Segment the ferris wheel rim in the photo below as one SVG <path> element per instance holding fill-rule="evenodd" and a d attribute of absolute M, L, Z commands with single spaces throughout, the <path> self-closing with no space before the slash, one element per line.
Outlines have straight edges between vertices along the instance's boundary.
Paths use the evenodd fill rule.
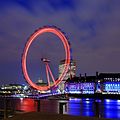
<path fill-rule="evenodd" d="M 66 74 L 67 73 L 70 62 L 70 47 L 68 41 L 66 37 L 58 28 L 54 27 L 42 27 L 44 28 L 40 28 L 33 33 L 28 39 L 24 48 L 22 56 L 22 69 L 25 80 L 27 81 L 29 85 L 38 90 L 46 90 L 50 89 L 50 87 L 56 86 L 62 81 Z M 64 46 L 65 52 L 65 66 L 63 71 L 59 78 L 58 78 L 52 86 L 38 86 L 37 84 L 33 83 L 29 76 L 29 75 L 27 71 L 27 60 L 26 62 L 28 52 L 31 45 L 34 40 L 43 33 L 52 33 L 59 37 L 59 38 L 62 42 Z"/>

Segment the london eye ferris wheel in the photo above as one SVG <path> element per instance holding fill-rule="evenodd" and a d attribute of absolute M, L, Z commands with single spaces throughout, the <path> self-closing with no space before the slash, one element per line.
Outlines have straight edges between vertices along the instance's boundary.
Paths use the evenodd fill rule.
<path fill-rule="evenodd" d="M 52 87 L 57 86 L 64 78 L 69 68 L 70 60 L 70 48 L 69 43 L 66 36 L 64 34 L 60 29 L 54 26 L 47 26 L 40 28 L 35 31 L 28 39 L 24 48 L 22 56 L 22 69 L 25 80 L 27 81 L 29 85 L 35 89 L 40 90 L 48 90 Z M 32 45 L 33 42 L 37 40 L 37 38 L 43 34 L 46 33 L 52 33 L 58 37 L 63 45 L 64 53 L 63 53 L 65 56 L 65 64 L 63 70 L 61 74 L 58 78 L 54 78 L 53 71 L 51 69 L 49 63 L 50 65 L 51 60 L 48 58 L 46 58 L 42 57 L 41 60 L 44 64 L 45 66 L 46 77 L 47 79 L 47 84 L 43 86 L 38 85 L 34 83 L 32 79 L 30 77 L 29 72 L 28 74 L 27 61 L 28 53 L 31 45 Z M 52 85 L 51 83 L 52 81 Z"/>

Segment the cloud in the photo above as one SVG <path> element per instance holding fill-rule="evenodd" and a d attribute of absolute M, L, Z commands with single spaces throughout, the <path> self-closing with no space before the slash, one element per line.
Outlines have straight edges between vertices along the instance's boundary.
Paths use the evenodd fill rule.
<path fill-rule="evenodd" d="M 67 35 L 71 43 L 73 54 L 72 52 L 73 57 L 77 62 L 77 74 L 86 72 L 90 74 L 94 74 L 96 70 L 103 72 L 120 72 L 119 65 L 120 58 L 119 56 L 120 50 L 119 46 L 120 42 L 120 15 L 119 13 L 120 9 L 119 7 L 120 3 L 118 0 L 114 1 L 110 0 L 100 0 L 96 1 L 96 0 L 91 1 L 87 0 L 77 0 L 71 1 L 65 0 L 64 2 L 59 0 L 57 1 L 50 0 L 42 1 L 36 0 L 24 1 L 18 0 L 9 2 L 9 0 L 5 2 L 1 1 L 0 16 L 0 51 L 2 51 L 0 58 L 0 64 L 3 66 L 4 63 L 4 72 L 12 73 L 12 77 L 9 73 L 8 78 L 4 75 L 0 75 L 1 79 L 6 79 L 6 82 L 9 81 L 9 78 L 14 79 L 14 81 L 22 79 L 21 82 L 23 82 L 23 77 L 21 73 L 21 55 L 23 51 L 24 46 L 30 34 L 34 32 L 34 30 L 44 25 L 55 25 L 62 29 Z M 33 57 L 36 61 L 38 58 L 40 53 L 38 49 L 40 42 L 37 41 L 31 50 L 33 50 Z M 51 51 L 49 56 L 56 56 L 57 52 L 62 50 L 60 48 L 56 51 L 56 47 L 51 48 L 53 43 L 51 40 L 50 45 L 45 44 L 49 51 Z M 33 67 L 33 75 L 31 72 L 31 76 L 36 80 L 39 72 L 35 72 L 40 68 Z M 8 64 L 16 66 L 10 72 L 10 68 L 7 68 Z M 46 39 L 50 35 L 44 35 L 40 38 Z M 49 39 L 56 39 L 52 35 Z M 58 42 L 54 42 L 55 45 L 58 46 Z M 16 77 L 14 77 L 14 73 L 17 71 Z M 57 58 L 53 60 L 56 63 Z M 1 72 L 3 70 L 0 68 Z M 35 78 L 34 76 L 35 73 Z"/>

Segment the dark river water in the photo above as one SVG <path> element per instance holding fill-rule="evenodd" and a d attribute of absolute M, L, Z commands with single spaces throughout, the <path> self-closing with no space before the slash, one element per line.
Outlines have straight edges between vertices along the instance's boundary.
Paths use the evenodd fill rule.
<path fill-rule="evenodd" d="M 120 120 L 120 100 L 113 100 L 109 99 L 99 100 L 84 98 L 85 99 L 70 98 L 69 101 L 59 100 L 55 100 L 41 99 L 39 105 L 39 110 L 40 112 L 59 113 L 60 111 L 60 104 L 63 103 L 67 103 L 61 107 L 63 107 L 63 114 L 68 114 L 78 116 L 94 116 L 104 118 L 112 118 Z M 7 100 L 7 107 L 10 108 L 15 109 L 13 110 L 18 110 L 26 112 L 37 111 L 38 107 L 38 102 L 36 100 L 27 98 L 18 98 L 14 99 L 12 98 Z M 0 108 L 4 108 L 4 102 L 3 98 L 0 98 Z"/>

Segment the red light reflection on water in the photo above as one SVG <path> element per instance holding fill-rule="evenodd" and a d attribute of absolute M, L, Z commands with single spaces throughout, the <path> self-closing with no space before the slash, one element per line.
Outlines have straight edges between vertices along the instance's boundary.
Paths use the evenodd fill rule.
<path fill-rule="evenodd" d="M 19 98 L 21 99 L 17 99 L 16 102 L 16 110 L 25 111 L 23 112 L 28 112 L 37 111 L 38 106 L 38 102 L 36 100 L 27 98 Z M 42 99 L 44 100 L 40 100 L 40 110 L 38 111 L 43 112 L 58 113 L 58 101 L 54 101 L 50 100 L 50 101 L 46 99 Z"/>
<path fill-rule="evenodd" d="M 19 101 L 18 103 L 17 101 L 16 109 L 19 110 L 26 112 L 36 111 L 36 104 L 34 100 L 32 99 L 28 99 L 24 98 L 26 99 L 21 98 Z"/>

